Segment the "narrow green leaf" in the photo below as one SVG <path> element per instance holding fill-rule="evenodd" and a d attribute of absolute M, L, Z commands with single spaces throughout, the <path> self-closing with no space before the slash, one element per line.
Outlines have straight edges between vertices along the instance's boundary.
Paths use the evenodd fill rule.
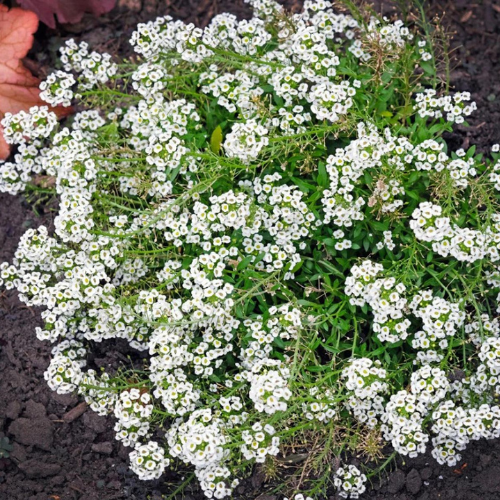
<path fill-rule="evenodd" d="M 318 174 L 317 181 L 319 186 L 326 187 L 328 186 L 328 176 L 325 165 L 323 162 L 319 162 L 318 165 Z"/>
<path fill-rule="evenodd" d="M 219 124 L 214 130 L 211 136 L 210 143 L 211 149 L 215 154 L 219 154 L 223 138 L 222 131 L 222 130 Z"/>
<path fill-rule="evenodd" d="M 252 260 L 254 256 L 253 255 L 249 255 L 240 261 L 237 267 L 238 270 L 242 270 L 246 268 L 250 263 Z"/>

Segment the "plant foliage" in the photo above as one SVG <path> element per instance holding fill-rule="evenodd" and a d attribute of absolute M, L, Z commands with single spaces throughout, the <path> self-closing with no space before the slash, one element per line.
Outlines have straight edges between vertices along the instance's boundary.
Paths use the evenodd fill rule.
<path fill-rule="evenodd" d="M 79 392 L 99 414 L 114 413 L 116 438 L 131 448 L 131 468 L 143 479 L 157 478 L 178 460 L 191 466 L 208 498 L 230 496 L 239 479 L 254 463 L 262 463 L 270 475 L 278 468 L 277 454 L 305 446 L 308 459 L 281 485 L 285 494 L 319 496 L 332 482 L 342 495 L 355 498 L 365 490 L 366 475 L 353 465 L 340 466 L 334 457 L 356 454 L 379 455 L 382 437 L 400 454 L 412 457 L 430 448 L 437 461 L 454 465 L 468 441 L 499 436 L 500 416 L 497 400 L 500 347 L 498 313 L 499 178 L 498 145 L 486 160 L 472 149 L 450 151 L 442 135 L 475 111 L 469 93 L 446 94 L 438 84 L 432 41 L 396 21 L 382 20 L 359 11 L 337 11 L 327 1 L 306 1 L 303 13 L 290 15 L 272 0 L 250 0 L 256 16 L 243 22 L 228 14 L 217 15 L 205 30 L 166 17 L 139 26 L 130 40 L 141 61 L 118 63 L 70 40 L 61 50 L 63 67 L 41 84 L 42 96 L 48 104 L 69 106 L 76 100 L 87 107 L 62 128 L 46 107 L 4 117 L 3 123 L 9 143 L 19 145 L 14 161 L 1 165 L 2 189 L 15 194 L 29 188 L 32 174 L 49 176 L 60 201 L 53 235 L 43 226 L 24 233 L 12 264 L 0 266 L 4 286 L 17 289 L 26 305 L 44 306 L 45 327 L 37 329 L 37 338 L 54 343 L 53 357 L 44 378 L 58 393 Z M 121 338 L 142 355 L 131 356 L 131 365 L 99 373 L 88 356 L 98 342 L 110 345 Z"/>

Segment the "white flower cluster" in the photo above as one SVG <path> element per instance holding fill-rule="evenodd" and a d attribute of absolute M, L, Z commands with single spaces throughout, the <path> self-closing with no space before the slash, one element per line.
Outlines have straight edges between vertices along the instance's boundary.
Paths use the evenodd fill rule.
<path fill-rule="evenodd" d="M 236 479 L 231 480 L 231 471 L 224 463 L 229 455 L 229 451 L 223 447 L 228 441 L 225 424 L 221 418 L 216 416 L 210 408 L 194 410 L 186 421 L 178 419 L 166 433 L 170 455 L 195 466 L 195 473 L 205 494 L 209 498 L 223 498 L 231 495 L 232 491 L 239 483 Z M 251 440 L 254 452 L 252 458 L 256 457 L 259 452 L 265 456 L 266 452 L 262 446 L 265 439 L 265 432 L 262 439 L 258 424 L 254 424 L 257 435 Z M 229 428 L 234 424 L 232 422 L 241 423 L 238 419 L 234 420 L 228 419 Z M 242 405 L 233 405 L 231 409 L 237 412 Z M 243 452 L 249 452 L 245 444 L 242 447 Z M 274 429 L 270 428 L 265 431 L 274 433 Z M 259 446 L 253 446 L 253 442 L 258 442 Z"/>
<path fill-rule="evenodd" d="M 414 315 L 422 320 L 422 328 L 429 334 L 434 334 L 437 339 L 443 339 L 449 336 L 453 336 L 463 324 L 465 319 L 465 313 L 462 309 L 460 303 L 452 303 L 439 297 L 434 296 L 431 291 L 424 291 L 414 295 L 410 303 L 410 307 Z"/>
<path fill-rule="evenodd" d="M 195 474 L 200 483 L 202 490 L 207 498 L 214 498 L 219 499 L 231 496 L 233 490 L 239 483 L 238 479 L 232 479 L 231 481 L 232 472 L 225 466 L 215 464 L 201 469 L 199 468 L 195 469 Z"/>
<path fill-rule="evenodd" d="M 382 250 L 380 249 L 386 248 L 390 251 L 394 250 L 396 246 L 393 239 L 393 233 L 390 231 L 384 231 L 383 233 L 384 239 L 383 241 L 379 241 L 377 244 L 377 249 Z"/>
<path fill-rule="evenodd" d="M 497 172 L 500 172 L 500 162 L 497 162 L 493 167 L 492 171 L 489 176 L 490 182 L 491 182 L 495 185 L 494 186 L 497 191 L 500 191 L 500 174 Z"/>
<path fill-rule="evenodd" d="M 200 118 L 193 104 L 181 99 L 168 102 L 160 95 L 156 99 L 154 103 L 150 104 L 145 100 L 140 101 L 138 105 L 129 107 L 119 123 L 121 127 L 131 131 L 132 135 L 130 144 L 133 149 L 144 154 L 150 169 L 147 179 L 121 178 L 121 182 L 134 192 L 141 186 L 148 195 L 161 198 L 170 195 L 172 191 L 172 173 L 179 170 L 181 174 L 197 171 L 197 166 L 194 158 L 185 156 L 189 150 L 187 146 L 186 137 L 192 136 L 201 126 L 199 122 Z"/>
<path fill-rule="evenodd" d="M 481 345 L 478 356 L 481 362 L 478 367 L 476 373 L 473 374 L 470 381 L 471 389 L 480 394 L 487 392 L 491 388 L 497 396 L 500 392 L 500 339 L 497 337 L 487 337 Z"/>
<path fill-rule="evenodd" d="M 117 419 L 114 429 L 116 433 L 116 439 L 122 441 L 125 446 L 134 447 L 139 440 L 149 435 L 150 423 L 150 418 L 153 411 L 153 407 L 150 395 L 146 392 L 142 393 L 139 389 L 132 389 L 121 392 L 115 405 L 114 410 L 114 414 Z"/>
<path fill-rule="evenodd" d="M 292 394 L 287 384 L 289 373 L 288 369 L 280 366 L 279 369 L 269 369 L 265 368 L 261 369 L 255 373 L 257 367 L 260 368 L 260 365 L 254 365 L 253 369 L 247 376 L 251 386 L 249 392 L 249 396 L 257 410 L 268 414 L 272 414 L 278 411 L 283 411 L 287 409 L 287 401 L 291 398 Z"/>
<path fill-rule="evenodd" d="M 429 289 L 415 295 L 412 299 L 410 306 L 413 314 L 422 321 L 422 329 L 416 332 L 412 341 L 412 345 L 417 351 L 417 361 L 423 364 L 438 362 L 442 360 L 450 341 L 447 338 L 455 336 L 459 328 L 463 325 L 465 318 L 465 313 L 461 308 L 461 304 L 457 303 L 451 303 L 439 297 L 435 297 Z"/>
<path fill-rule="evenodd" d="M 384 397 L 389 391 L 389 386 L 386 380 L 387 376 L 386 370 L 381 367 L 380 361 L 373 361 L 367 358 L 354 359 L 342 370 L 341 377 L 345 382 L 348 395 L 347 405 L 349 409 L 360 422 L 365 423 L 368 427 L 373 428 L 378 424 L 378 418 L 384 411 L 385 400 Z"/>
<path fill-rule="evenodd" d="M 67 73 L 73 71 L 78 74 L 78 85 L 83 90 L 89 90 L 93 88 L 98 84 L 106 83 L 116 74 L 117 70 L 116 64 L 112 62 L 110 55 L 105 53 L 89 52 L 88 44 L 84 42 L 77 44 L 73 39 L 69 39 L 60 50 L 61 54 L 60 59 L 63 65 L 66 74 L 62 74 L 62 81 L 58 74 L 63 72 L 57 72 L 54 79 L 61 82 L 65 80 L 69 80 Z M 52 84 L 56 83 L 51 81 Z"/>
<path fill-rule="evenodd" d="M 136 473 L 140 479 L 147 480 L 158 479 L 163 473 L 166 467 L 168 467 L 170 461 L 167 457 L 166 459 L 164 450 L 154 441 L 150 441 L 145 444 L 136 446 L 136 448 L 130 454 L 130 468 Z"/>
<path fill-rule="evenodd" d="M 217 103 L 232 113 L 239 111 L 243 117 L 250 119 L 258 109 L 256 102 L 263 93 L 257 77 L 242 70 L 238 70 L 234 73 L 229 73 L 219 74 L 217 65 L 211 65 L 208 72 L 202 73 L 199 78 L 202 92 L 217 98 Z M 253 125 L 261 131 L 263 135 L 267 133 L 267 129 L 259 125 Z M 225 30 L 218 33 L 226 33 Z"/>
<path fill-rule="evenodd" d="M 118 396 L 111 384 L 109 374 L 104 372 L 99 378 L 95 371 L 90 369 L 83 374 L 79 390 L 79 394 L 83 395 L 85 400 L 92 410 L 102 416 L 106 415 L 113 411 L 117 402 Z"/>
<path fill-rule="evenodd" d="M 323 192 L 322 202 L 325 215 L 324 223 L 333 223 L 340 227 L 350 228 L 365 218 L 365 205 L 386 216 L 400 210 L 404 205 L 405 190 L 398 178 L 390 178 L 396 172 L 398 176 L 417 171 L 428 172 L 436 176 L 448 175 L 455 188 L 467 188 L 470 179 L 476 176 L 473 158 L 463 159 L 462 151 L 457 151 L 456 158 L 451 158 L 444 150 L 444 144 L 430 139 L 414 145 L 405 137 L 394 137 L 387 128 L 382 136 L 373 125 L 358 123 L 357 139 L 351 141 L 345 148 L 338 148 L 333 155 L 328 156 L 326 167 L 330 184 Z M 358 193 L 357 187 L 364 181 L 366 171 L 379 171 L 383 173 L 386 168 L 389 174 L 381 176 L 374 184 L 371 196 L 367 199 Z"/>
<path fill-rule="evenodd" d="M 466 117 L 472 114 L 473 111 L 477 109 L 476 102 L 466 103 L 470 101 L 471 97 L 469 92 L 464 92 L 456 93 L 452 96 L 448 95 L 437 97 L 437 92 L 433 89 L 426 89 L 425 91 L 416 95 L 416 101 L 415 108 L 420 116 L 424 118 L 428 117 L 436 119 L 441 118 L 445 116 L 448 122 L 460 124 L 464 122 Z"/>
<path fill-rule="evenodd" d="M 40 85 L 40 98 L 52 106 L 56 106 L 59 105 L 67 107 L 71 106 L 72 101 L 74 94 L 71 88 L 76 82 L 74 76 L 70 73 L 58 70 L 47 77 L 46 80 L 42 81 Z"/>
<path fill-rule="evenodd" d="M 381 21 L 374 17 L 372 17 L 367 27 L 368 38 L 374 39 L 384 46 L 391 45 L 400 48 L 404 47 L 407 41 L 413 39 L 413 35 L 400 19 L 393 23 L 381 26 Z M 382 19 L 387 22 L 387 18 Z"/>
<path fill-rule="evenodd" d="M 36 106 L 30 108 L 29 112 L 21 111 L 15 114 L 7 112 L 1 121 L 3 129 L 3 136 L 7 144 L 18 145 L 17 152 L 14 156 L 14 162 L 0 162 L 0 191 L 12 194 L 16 194 L 24 190 L 26 185 L 30 181 L 32 174 L 40 174 L 44 169 L 44 151 L 42 140 L 54 132 L 58 125 L 56 114 L 44 106 L 40 107 Z"/>
<path fill-rule="evenodd" d="M 268 130 L 253 119 L 243 123 L 236 123 L 233 127 L 231 131 L 226 137 L 223 146 L 228 156 L 238 158 L 244 163 L 248 163 L 252 160 L 256 159 L 261 151 L 268 143 Z"/>
<path fill-rule="evenodd" d="M 284 340 L 295 339 L 302 326 L 301 313 L 299 309 L 291 308 L 289 304 L 285 304 L 278 308 L 274 306 L 270 308 L 269 312 L 273 315 L 265 322 L 261 318 L 251 319 L 247 319 L 243 323 L 249 334 L 249 338 L 247 346 L 242 350 L 242 356 L 247 367 L 252 367 L 257 364 L 257 370 L 262 368 L 262 362 L 268 360 L 272 350 L 272 343 L 278 339 Z"/>
<path fill-rule="evenodd" d="M 367 478 L 355 465 L 349 465 L 346 467 L 340 467 L 335 471 L 334 478 L 334 484 L 339 492 L 339 497 L 346 498 L 356 499 L 366 491 L 366 487 L 365 485 Z"/>
<path fill-rule="evenodd" d="M 367 302 L 372 309 L 374 314 L 373 325 L 373 329 L 378 335 L 379 341 L 394 342 L 406 339 L 408 335 L 408 329 L 411 323 L 409 319 L 405 317 L 405 310 L 407 303 L 407 299 L 403 296 L 407 288 L 401 283 L 396 283 L 395 277 L 376 280 L 367 292 Z"/>
<path fill-rule="evenodd" d="M 443 215 L 443 210 L 441 206 L 428 202 L 423 202 L 413 211 L 410 226 L 414 233 L 416 238 L 423 241 L 432 243 L 432 248 L 435 252 L 444 257 L 451 256 L 458 260 L 471 263 L 488 257 L 494 262 L 500 259 L 498 248 L 500 243 L 498 216 L 492 217 L 492 223 L 484 230 L 479 230 L 467 228 L 462 228 L 451 222 L 450 218 Z"/>
<path fill-rule="evenodd" d="M 326 423 L 331 421 L 335 417 L 337 413 L 336 409 L 338 405 L 336 401 L 334 392 L 330 389 L 326 389 L 320 394 L 319 387 L 311 387 L 309 390 L 309 395 L 313 402 L 304 402 L 302 406 L 305 415 L 307 419 Z"/>
<path fill-rule="evenodd" d="M 411 390 L 418 398 L 426 404 L 433 406 L 445 398 L 450 389 L 450 384 L 444 371 L 439 368 L 428 365 L 424 365 L 419 369 L 411 374 Z"/>
<path fill-rule="evenodd" d="M 387 181 L 384 179 L 380 179 L 376 184 L 372 196 L 369 200 L 368 204 L 369 208 L 380 204 L 380 210 L 384 213 L 394 212 L 399 208 L 403 206 L 403 200 L 394 198 L 398 195 L 404 195 L 405 191 L 400 182 L 394 178 Z"/>
<path fill-rule="evenodd" d="M 17 144 L 22 145 L 35 140 L 48 137 L 56 128 L 58 124 L 56 115 L 45 106 L 40 107 L 36 106 L 30 108 L 29 112 L 21 111 L 15 114 L 10 113 L 6 113 L 2 121 L 4 140 L 9 144 Z"/>
<path fill-rule="evenodd" d="M 458 451 L 464 450 L 471 440 L 500 438 L 500 407 L 486 404 L 469 409 L 458 406 L 451 400 L 447 400 L 438 407 L 432 414 L 434 424 L 431 430 L 437 435 L 433 440 L 432 456 L 440 463 L 455 466 L 462 458 Z"/>
<path fill-rule="evenodd" d="M 346 280 L 345 292 L 350 298 L 350 304 L 362 306 L 366 303 L 371 307 L 374 316 L 372 329 L 377 334 L 380 341 L 393 343 L 407 338 L 410 321 L 404 314 L 407 307 L 407 300 L 404 295 L 407 288 L 401 283 L 397 283 L 395 278 L 374 279 L 383 270 L 382 266 L 367 260 L 351 268 L 351 274 Z"/>
<path fill-rule="evenodd" d="M 246 459 L 254 459 L 258 463 L 264 463 L 267 455 L 276 456 L 279 452 L 279 445 L 280 441 L 279 437 L 275 436 L 275 430 L 271 425 L 267 424 L 263 427 L 261 423 L 257 422 L 252 427 L 250 430 L 243 430 L 242 437 L 244 443 L 241 447 L 243 455 Z"/>
<path fill-rule="evenodd" d="M 381 19 L 372 16 L 367 24 L 359 27 L 361 31 L 361 37 L 354 39 L 348 50 L 357 57 L 363 61 L 369 61 L 373 57 L 371 51 L 365 51 L 366 46 L 373 46 L 383 48 L 386 59 L 399 58 L 402 53 L 405 46 L 414 39 L 414 35 L 410 31 L 399 19 L 391 24 L 386 16 Z M 424 61 L 428 60 L 433 56 L 420 48 L 418 51 L 420 58 Z M 425 41 L 418 41 L 418 47 L 425 47 Z"/>
<path fill-rule="evenodd" d="M 369 298 L 366 293 L 371 285 L 376 281 L 376 278 L 384 269 L 383 265 L 366 259 L 358 265 L 354 265 L 350 270 L 350 274 L 345 281 L 345 294 L 351 298 L 349 300 L 352 305 L 363 306 L 367 303 L 367 299 Z"/>
<path fill-rule="evenodd" d="M 461 149 L 455 152 L 456 158 L 450 158 L 444 150 L 446 144 L 429 139 L 423 142 L 413 149 L 412 154 L 417 170 L 423 171 L 448 172 L 454 187 L 461 188 L 466 188 L 469 184 L 469 178 L 475 177 L 477 173 L 474 164 L 474 160 L 472 157 L 466 160 L 462 158 L 466 153 Z"/>
<path fill-rule="evenodd" d="M 68 394 L 76 391 L 82 379 L 82 372 L 81 365 L 77 360 L 71 359 L 70 356 L 63 352 L 55 353 L 44 375 L 44 377 L 50 388 L 60 394 Z"/>
<path fill-rule="evenodd" d="M 405 390 L 401 390 L 391 396 L 381 417 L 382 424 L 381 428 L 385 440 L 390 441 L 395 450 L 400 454 L 411 457 L 415 457 L 420 453 L 424 453 L 426 449 L 426 444 L 429 440 L 429 435 L 423 431 L 424 419 L 428 412 L 428 407 L 425 402 L 420 400 L 419 396 Z"/>
<path fill-rule="evenodd" d="M 486 337 L 500 337 L 500 323 L 498 318 L 492 318 L 487 314 L 483 313 L 480 317 L 475 319 L 473 318 L 469 319 L 464 326 L 465 332 L 476 346 L 481 346 Z"/>
<path fill-rule="evenodd" d="M 217 463 L 221 463 L 229 451 L 223 448 L 228 439 L 224 432 L 221 420 L 213 414 L 210 408 L 194 410 L 186 421 L 179 418 L 167 432 L 167 439 L 169 446 L 169 451 L 171 455 L 193 465 L 197 468 L 202 469 Z"/>
<path fill-rule="evenodd" d="M 319 292 L 343 288 L 317 272 L 318 288 L 312 291 L 312 269 L 330 259 L 323 249 L 356 252 L 370 212 L 383 219 L 366 232 L 361 255 L 373 255 L 379 249 L 395 250 L 394 236 L 405 250 L 408 242 L 398 227 L 414 182 L 434 182 L 464 193 L 477 175 L 475 161 L 462 151 L 448 154 L 442 141 L 409 139 L 369 123 L 358 123 L 373 54 L 385 54 L 383 64 L 396 61 L 407 47 L 414 61 L 429 59 L 429 54 L 402 23 L 374 20 L 362 26 L 351 15 L 335 13 L 330 2 L 306 0 L 303 13 L 287 16 L 275 0 L 249 0 L 257 15 L 246 21 L 227 14 L 217 15 L 205 29 L 164 17 L 138 27 L 130 40 L 140 59 L 126 86 L 110 55 L 91 52 L 87 44 L 68 41 L 61 50 L 63 67 L 41 84 L 41 96 L 48 104 L 68 106 L 83 96 L 92 105 L 101 94 L 119 98 L 121 107 L 81 111 L 60 128 L 55 114 L 40 106 L 2 119 L 6 143 L 17 146 L 12 162 L 0 163 L 0 191 L 20 193 L 34 174 L 48 177 L 60 201 L 53 231 L 45 227 L 28 230 L 21 239 L 12 263 L 0 264 L 0 284 L 17 291 L 24 304 L 44 308 L 37 337 L 55 344 L 45 377 L 50 387 L 63 395 L 75 391 L 100 415 L 114 414 L 116 439 L 131 447 L 131 468 L 143 479 L 158 479 L 173 458 L 192 467 L 207 498 L 230 498 L 239 481 L 234 477 L 242 461 L 263 463 L 278 454 L 283 428 L 296 419 L 298 427 L 326 426 L 344 416 L 343 404 L 362 425 L 379 429 L 400 453 L 412 456 L 423 451 L 431 436 L 436 454 L 445 461 L 468 440 L 496 435 L 499 419 L 494 402 L 500 386 L 500 328 L 495 318 L 472 316 L 464 327 L 480 362 L 467 380 L 451 382 L 440 364 L 465 321 L 465 304 L 446 300 L 425 289 L 409 296 L 410 284 L 396 272 L 384 274 L 382 264 L 365 259 L 351 268 L 344 287 L 350 305 L 370 309 L 376 341 L 416 350 L 414 371 L 403 390 L 388 368 L 368 356 L 338 361 L 344 393 L 334 390 L 336 379 L 313 384 L 296 373 L 318 320 L 323 303 Z M 433 203 L 420 203 L 408 225 L 418 240 L 431 243 L 439 255 L 471 262 L 480 259 L 500 260 L 500 216 L 492 216 L 485 230 L 460 229 Z M 119 339 L 140 354 L 143 368 L 130 378 L 93 370 L 88 350 L 96 343 Z M 417 113 L 460 123 L 475 107 L 466 93 L 438 98 L 428 92 L 417 98 Z M 366 478 L 354 465 L 336 471 L 335 482 L 341 496 L 357 498 L 365 489 Z M 489 284 L 500 287 L 496 269 L 488 276 Z M 157 443 L 158 425 L 165 427 L 165 440 Z M 106 88 L 111 79 L 123 92 Z M 494 167 L 490 182 L 500 184 Z M 318 304 L 302 299 L 310 293 Z"/>
<path fill-rule="evenodd" d="M 337 149 L 335 155 L 328 156 L 326 168 L 330 178 L 330 187 L 323 192 L 323 202 L 325 213 L 325 223 L 332 221 L 339 226 L 351 227 L 358 220 L 363 220 L 364 216 L 361 210 L 365 203 L 363 197 L 355 198 L 352 194 L 357 183 L 366 169 L 380 166 L 380 148 L 383 140 L 374 129 L 367 130 L 362 122 L 358 127 L 358 139 L 351 142 L 345 149 Z M 374 151 L 371 155 L 368 151 Z"/>

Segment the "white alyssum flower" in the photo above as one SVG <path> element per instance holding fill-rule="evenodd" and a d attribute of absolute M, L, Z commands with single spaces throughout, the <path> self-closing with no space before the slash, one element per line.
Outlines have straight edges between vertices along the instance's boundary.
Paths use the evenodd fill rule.
<path fill-rule="evenodd" d="M 334 479 L 334 483 L 341 497 L 355 499 L 359 498 L 366 490 L 365 482 L 367 481 L 367 477 L 355 466 L 351 464 L 346 467 L 339 467 L 335 472 Z"/>
<path fill-rule="evenodd" d="M 381 367 L 380 361 L 373 361 L 367 358 L 352 359 L 347 366 L 342 370 L 341 377 L 345 382 L 346 387 L 349 397 L 347 401 L 347 407 L 358 420 L 371 428 L 375 428 L 380 423 L 380 417 L 384 411 L 386 401 L 385 400 L 386 396 L 389 392 L 389 386 L 387 382 L 387 371 Z"/>
<path fill-rule="evenodd" d="M 278 367 L 278 369 L 270 369 L 263 367 L 259 372 L 252 371 L 248 375 L 250 386 L 249 396 L 257 410 L 268 414 L 272 414 L 278 411 L 285 411 L 287 408 L 287 402 L 293 395 L 288 387 L 287 380 L 290 371 L 284 367 Z"/>
<path fill-rule="evenodd" d="M 149 441 L 148 443 L 141 445 L 137 445 L 135 449 L 130 454 L 130 469 L 138 475 L 139 479 L 144 480 L 158 479 L 163 473 L 166 467 L 168 467 L 170 460 L 165 457 L 165 452 L 156 441 Z"/>
<path fill-rule="evenodd" d="M 67 73 L 59 70 L 47 77 L 40 85 L 40 98 L 52 106 L 61 105 L 67 107 L 71 106 L 72 101 L 74 94 L 71 88 L 76 82 L 76 81 L 71 73 Z"/>
<path fill-rule="evenodd" d="M 244 430 L 242 433 L 242 438 L 245 444 L 241 445 L 241 450 L 245 459 L 254 459 L 258 463 L 264 463 L 267 455 L 276 456 L 279 452 L 279 445 L 280 441 L 279 437 L 275 436 L 276 431 L 271 425 L 267 424 L 263 426 L 260 422 L 257 422 L 252 426 L 251 430 Z"/>
<path fill-rule="evenodd" d="M 468 103 L 471 98 L 470 92 L 462 92 L 456 93 L 452 96 L 448 95 L 437 97 L 435 89 L 426 89 L 424 92 L 417 94 L 415 107 L 421 117 L 429 117 L 435 119 L 445 117 L 447 121 L 454 123 L 463 123 L 466 117 L 470 115 L 477 107 L 475 102 Z"/>
<path fill-rule="evenodd" d="M 150 420 L 153 410 L 153 406 L 151 403 L 151 396 L 146 392 L 141 392 L 140 390 L 132 388 L 132 389 L 121 392 L 115 405 L 114 410 L 114 414 L 117 419 L 114 429 L 117 440 L 122 441 L 125 446 L 133 446 L 140 440 L 149 435 L 150 424 Z"/>
<path fill-rule="evenodd" d="M 315 420 L 326 423 L 336 417 L 338 404 L 335 400 L 335 393 L 329 389 L 320 393 L 318 387 L 311 387 L 309 390 L 309 396 L 312 401 L 304 402 L 302 405 L 305 417 L 310 420 Z"/>
<path fill-rule="evenodd" d="M 391 396 L 381 417 L 383 424 L 381 427 L 385 440 L 390 441 L 396 451 L 401 454 L 413 458 L 425 452 L 426 448 L 426 444 L 429 440 L 429 436 L 425 432 L 423 427 L 425 418 L 429 411 L 429 405 L 417 396 L 404 390 L 401 390 Z"/>
<path fill-rule="evenodd" d="M 166 436 L 169 446 L 169 452 L 172 457 L 177 458 L 200 469 L 208 467 L 215 463 L 222 463 L 227 456 L 229 451 L 225 447 L 228 441 L 222 420 L 214 415 L 210 408 L 200 409 L 193 411 L 188 419 L 184 421 L 179 418 L 167 432 Z"/>
<path fill-rule="evenodd" d="M 0 162 L 0 191 L 18 194 L 32 179 L 53 188 L 59 202 L 53 228 L 30 229 L 22 236 L 12 263 L 0 263 L 0 282 L 30 307 L 42 307 L 43 326 L 35 328 L 37 337 L 55 344 L 45 377 L 50 387 L 63 394 L 77 391 L 99 415 L 114 414 L 116 437 L 131 448 L 131 468 L 143 479 L 158 479 L 174 457 L 191 466 L 207 498 L 232 497 L 240 459 L 261 463 L 278 455 L 289 419 L 299 426 L 340 425 L 347 409 L 360 427 L 379 430 L 398 452 L 411 457 L 423 452 L 431 439 L 436 460 L 453 465 L 470 440 L 498 437 L 500 412 L 496 404 L 500 386 L 500 330 L 488 290 L 500 287 L 500 215 L 481 209 L 479 219 L 458 224 L 453 202 L 485 184 L 485 194 L 500 189 L 499 147 L 492 147 L 493 164 L 484 167 L 471 152 L 453 151 L 425 124 L 428 117 L 436 127 L 462 122 L 475 108 L 467 92 L 438 97 L 434 90 L 418 94 L 404 111 L 417 128 L 411 133 L 393 126 L 392 102 L 370 122 L 357 122 L 374 83 L 362 75 L 372 70 L 374 54 L 382 54 L 381 65 L 399 64 L 404 53 L 417 62 L 431 59 L 431 49 L 400 22 L 373 18 L 363 25 L 346 13 L 337 13 L 328 0 L 305 0 L 303 12 L 287 16 L 276 0 L 248 0 L 257 15 L 244 21 L 228 14 L 217 15 L 204 29 L 165 17 L 138 26 L 130 41 L 140 61 L 122 75 L 109 54 L 92 53 L 87 44 L 69 40 L 61 50 L 63 70 L 54 72 L 40 87 L 47 104 L 68 106 L 103 95 L 103 108 L 80 111 L 61 125 L 46 105 L 3 117 L 5 142 L 14 146 L 10 162 Z M 425 265 L 414 280 L 399 258 L 413 248 L 410 268 L 423 263 L 424 248 L 430 248 L 454 272 L 482 270 L 488 289 L 475 293 L 474 311 L 456 286 L 425 285 Z M 92 345 L 119 341 L 140 354 L 142 369 L 131 374 L 98 372 L 86 367 Z M 354 465 L 337 470 L 334 480 L 341 496 L 356 498 L 364 491 L 366 478 Z M 318 377 L 297 370 L 321 345 L 335 368 Z M 399 374 L 392 358 L 377 360 L 369 348 L 382 342 L 411 360 Z M 448 363 L 462 357 L 462 348 L 471 359 L 465 377 L 452 381 Z M 361 317 L 353 358 L 343 357 L 353 344 L 351 314 Z M 346 334 L 335 347 L 328 332 L 336 324 Z M 148 441 L 157 432 L 160 419 L 165 430 L 165 442 Z M 444 189 L 450 193 L 450 203 L 439 204 Z M 325 310 L 332 293 L 343 297 Z"/>
<path fill-rule="evenodd" d="M 47 369 L 44 374 L 44 377 L 50 388 L 60 394 L 68 394 L 76 391 L 82 379 L 82 372 L 80 364 L 64 354 L 56 354 L 52 359 Z"/>
<path fill-rule="evenodd" d="M 244 163 L 248 163 L 253 160 L 257 159 L 263 148 L 268 145 L 269 141 L 268 136 L 268 129 L 264 126 L 258 123 L 254 118 L 244 123 L 239 122 L 233 125 L 230 133 L 226 136 L 222 145 L 228 156 L 238 158 Z"/>

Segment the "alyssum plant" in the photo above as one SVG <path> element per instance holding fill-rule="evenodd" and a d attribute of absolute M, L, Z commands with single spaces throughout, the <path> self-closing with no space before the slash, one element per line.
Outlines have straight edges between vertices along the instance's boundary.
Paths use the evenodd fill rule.
<path fill-rule="evenodd" d="M 217 15 L 205 30 L 165 17 L 139 26 L 130 40 L 141 62 L 119 64 L 70 40 L 61 50 L 63 67 L 42 83 L 42 95 L 49 105 L 80 103 L 86 107 L 61 128 L 47 107 L 4 117 L 4 134 L 17 149 L 13 162 L 1 164 L 1 190 L 15 194 L 28 187 L 32 177 L 48 176 L 60 202 L 53 235 L 44 226 L 25 232 L 12 263 L 1 265 L 1 281 L 29 306 L 43 306 L 44 327 L 36 329 L 37 338 L 54 343 L 53 357 L 44 378 L 59 393 L 79 392 L 98 414 L 115 414 L 116 438 L 131 448 L 130 467 L 143 479 L 158 478 L 178 461 L 191 465 L 207 497 L 229 497 L 243 472 L 256 462 L 271 468 L 280 451 L 309 439 L 308 474 L 300 470 L 289 478 L 284 493 L 319 495 L 333 482 L 342 496 L 356 498 L 365 490 L 366 475 L 353 465 L 339 467 L 334 455 L 346 457 L 367 446 L 363 436 L 380 435 L 399 453 L 413 457 L 429 448 L 440 463 L 455 464 L 469 441 L 500 435 L 500 408 L 496 405 L 500 370 L 500 327 L 498 321 L 500 214 L 498 146 L 492 148 L 492 160 L 461 150 L 450 152 L 441 135 L 476 109 L 468 93 L 442 95 L 436 81 L 433 47 L 400 23 L 336 12 L 328 1 L 306 1 L 302 14 L 288 14 L 274 0 L 250 0 L 256 16 L 243 22 L 228 14 Z M 97 343 L 122 338 L 143 355 L 132 358 L 132 367 L 111 373 L 95 371 L 86 359 Z"/>

